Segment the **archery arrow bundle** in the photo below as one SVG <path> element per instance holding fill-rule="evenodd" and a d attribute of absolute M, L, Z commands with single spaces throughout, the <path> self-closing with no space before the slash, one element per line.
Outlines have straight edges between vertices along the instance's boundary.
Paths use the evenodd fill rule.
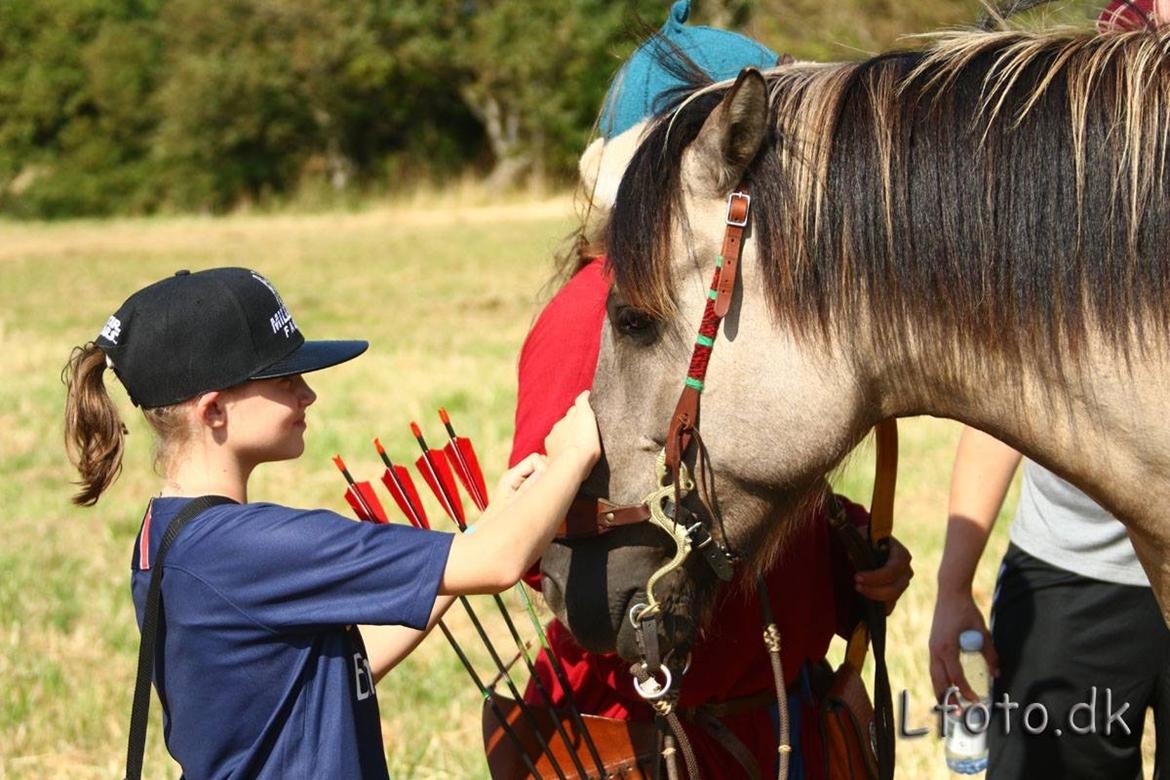
<path fill-rule="evenodd" d="M 498 672 L 490 684 L 486 684 L 448 626 L 440 619 L 438 625 L 484 700 L 483 719 L 484 745 L 493 778 L 550 777 L 566 780 L 578 778 L 639 777 L 645 772 L 648 752 L 642 747 L 652 741 L 641 725 L 580 714 L 564 669 L 549 645 L 548 639 L 523 581 L 515 587 L 565 698 L 565 712 L 553 706 L 553 698 L 538 673 L 529 646 L 522 638 L 503 599 L 497 593 L 492 598 L 519 652 L 510 664 L 501 658 L 470 601 L 461 595 L 458 599 Z M 439 415 L 449 439 L 442 449 L 430 448 L 416 422 L 410 424 L 411 432 L 422 451 L 414 465 L 445 513 L 462 533 L 468 526 L 457 484 L 462 485 L 473 505 L 482 512 L 488 505 L 488 490 L 471 439 L 457 435 L 447 410 L 439 409 Z M 385 467 L 381 480 L 407 521 L 416 528 L 432 528 L 408 468 L 393 462 L 379 439 L 374 439 L 375 449 Z M 378 523 L 390 522 L 370 481 L 356 481 L 339 455 L 333 461 L 348 483 L 344 497 L 360 521 Z M 512 679 L 510 669 L 521 658 L 531 681 L 542 700 L 538 705 L 526 700 Z M 501 681 L 509 689 L 507 696 L 491 690 Z"/>

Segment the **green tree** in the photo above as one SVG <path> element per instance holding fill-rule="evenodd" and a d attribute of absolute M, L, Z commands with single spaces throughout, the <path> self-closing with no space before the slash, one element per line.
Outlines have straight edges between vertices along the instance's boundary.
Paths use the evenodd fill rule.
<path fill-rule="evenodd" d="M 636 46 L 639 17 L 657 21 L 667 6 L 659 0 L 638 0 L 623 4 L 594 0 L 478 0 L 467 4 L 467 19 L 460 27 L 457 55 L 467 74 L 461 94 L 483 124 L 494 163 L 489 182 L 496 187 L 510 186 L 527 174 L 564 179 L 572 175 L 576 159 L 588 139 L 609 81 L 621 62 Z"/>
<path fill-rule="evenodd" d="M 90 0 L 58 4 L 49 0 L 0 3 L 0 207 L 13 213 L 53 216 L 145 208 L 154 172 L 148 146 L 157 119 L 150 98 L 160 56 L 153 3 L 130 0 Z"/>
<path fill-rule="evenodd" d="M 167 47 L 167 75 L 159 94 L 163 115 L 157 150 L 168 166 L 168 191 L 178 207 L 218 209 L 232 205 L 242 196 L 254 200 L 295 187 L 307 176 L 322 176 L 336 191 L 348 188 L 354 180 L 370 185 L 386 159 L 403 152 L 415 153 L 434 167 L 460 167 L 475 156 L 482 142 L 478 129 L 458 97 L 454 66 L 449 62 L 452 15 L 443 3 L 413 2 L 353 3 L 340 0 L 228 0 L 210 5 L 198 0 L 171 0 L 163 15 Z"/>

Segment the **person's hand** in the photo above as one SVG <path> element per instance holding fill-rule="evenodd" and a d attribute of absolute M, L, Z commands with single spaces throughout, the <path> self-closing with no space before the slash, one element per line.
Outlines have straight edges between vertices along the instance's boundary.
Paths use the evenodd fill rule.
<path fill-rule="evenodd" d="M 546 467 L 547 457 L 538 453 L 532 453 L 504 473 L 500 478 L 497 484 L 493 504 L 507 505 L 529 484 L 529 480 L 538 475 Z"/>
<path fill-rule="evenodd" d="M 855 576 L 855 586 L 858 593 L 871 600 L 882 602 L 886 605 L 886 613 L 891 614 L 898 600 L 907 588 L 914 574 L 911 564 L 911 553 L 895 538 L 891 537 L 889 555 L 884 565 L 871 571 L 858 572 Z"/>
<path fill-rule="evenodd" d="M 959 662 L 959 636 L 962 631 L 974 629 L 984 633 L 983 653 L 992 677 L 998 676 L 998 658 L 983 616 L 969 590 L 958 593 L 939 593 L 936 602 L 929 642 L 931 679 L 936 696 L 940 700 L 950 686 L 955 685 L 963 697 L 969 701 L 975 701 L 979 698 L 966 679 Z"/>
<path fill-rule="evenodd" d="M 563 418 L 556 423 L 545 439 L 545 449 L 550 459 L 566 456 L 579 457 L 579 464 L 582 468 L 582 479 L 588 472 L 600 457 L 600 442 L 596 419 L 589 403 L 589 390 L 580 394 Z"/>

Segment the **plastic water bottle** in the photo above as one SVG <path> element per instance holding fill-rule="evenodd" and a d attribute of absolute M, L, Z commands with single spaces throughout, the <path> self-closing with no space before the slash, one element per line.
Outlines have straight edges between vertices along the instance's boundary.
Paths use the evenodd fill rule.
<path fill-rule="evenodd" d="M 982 654 L 984 637 L 982 631 L 969 630 L 961 633 L 959 638 L 960 652 L 960 665 L 967 680 L 974 692 L 980 695 L 979 702 L 971 702 L 961 698 L 956 698 L 963 711 L 947 715 L 946 721 L 945 756 L 947 765 L 951 771 L 966 775 L 978 774 L 985 771 L 988 762 L 987 733 L 990 710 L 990 678 L 987 664 Z M 953 699 L 948 704 L 957 702 Z"/>

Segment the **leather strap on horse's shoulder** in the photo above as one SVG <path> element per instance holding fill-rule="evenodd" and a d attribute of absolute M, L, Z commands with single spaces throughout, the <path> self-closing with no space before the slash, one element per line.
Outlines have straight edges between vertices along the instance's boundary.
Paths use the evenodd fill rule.
<path fill-rule="evenodd" d="M 893 510 L 896 482 L 898 455 L 898 441 L 897 422 L 895 418 L 888 418 L 875 425 L 876 451 L 875 473 L 870 512 L 870 542 L 880 548 L 886 548 L 893 529 Z"/>
<path fill-rule="evenodd" d="M 848 555 L 855 570 L 869 570 L 882 566 L 888 554 L 893 525 L 893 504 L 895 495 L 898 446 L 896 420 L 891 418 L 881 422 L 875 427 L 876 443 L 876 463 L 870 514 L 869 539 L 865 540 L 857 528 L 850 523 L 833 495 L 829 495 L 830 522 L 837 538 Z M 885 657 L 886 619 L 884 604 L 863 599 L 863 619 L 858 623 L 849 639 L 845 655 L 847 663 L 860 673 L 868 647 L 872 641 L 874 652 L 874 688 L 873 693 L 876 755 L 880 780 L 888 780 L 893 777 L 895 744 L 892 697 Z"/>
<path fill-rule="evenodd" d="M 848 519 L 843 508 L 829 492 L 828 515 L 837 540 L 843 548 L 855 570 L 862 571 L 877 568 L 884 563 L 892 534 L 898 453 L 898 437 L 896 420 L 892 418 L 881 421 L 875 426 L 876 450 L 875 474 L 871 499 L 868 540 Z"/>

